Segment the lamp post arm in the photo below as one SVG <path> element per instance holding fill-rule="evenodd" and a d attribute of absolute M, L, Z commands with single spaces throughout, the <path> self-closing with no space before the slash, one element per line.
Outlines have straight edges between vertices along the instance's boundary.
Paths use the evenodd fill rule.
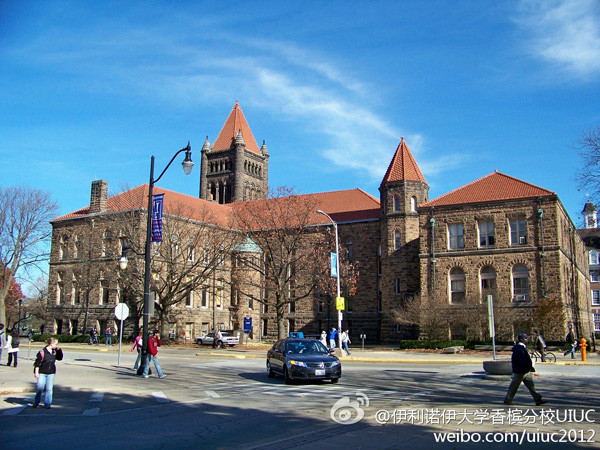
<path fill-rule="evenodd" d="M 189 142 L 188 141 L 188 145 L 184 148 L 180 150 L 176 153 L 175 154 L 161 173 L 155 180 L 152 180 L 152 174 L 151 177 L 151 185 L 159 181 L 167 170 L 178 155 L 184 151 L 189 152 L 191 151 L 191 146 Z"/>

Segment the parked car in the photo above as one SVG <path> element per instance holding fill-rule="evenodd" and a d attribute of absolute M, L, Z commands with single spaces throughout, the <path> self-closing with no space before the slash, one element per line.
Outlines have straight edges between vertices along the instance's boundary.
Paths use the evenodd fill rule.
<path fill-rule="evenodd" d="M 232 346 L 239 344 L 239 338 L 230 334 L 231 333 L 220 331 L 221 337 L 217 342 L 217 347 L 224 347 L 225 345 Z M 215 338 L 215 333 L 211 332 L 203 336 L 195 338 L 198 345 L 212 345 Z"/>
<path fill-rule="evenodd" d="M 317 339 L 286 338 L 276 342 L 267 354 L 266 368 L 268 376 L 272 377 L 278 374 L 284 377 L 286 384 L 290 384 L 295 380 L 329 380 L 333 383 L 337 383 L 341 376 L 341 364 L 338 358 L 330 353 L 326 347 Z"/>

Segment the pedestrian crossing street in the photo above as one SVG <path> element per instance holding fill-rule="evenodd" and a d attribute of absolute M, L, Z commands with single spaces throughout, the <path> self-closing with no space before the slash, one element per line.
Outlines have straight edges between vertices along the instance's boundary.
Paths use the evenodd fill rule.
<path fill-rule="evenodd" d="M 368 388 L 349 385 L 342 382 L 338 384 L 318 383 L 287 385 L 281 379 L 267 380 L 265 374 L 265 381 L 255 380 L 223 381 L 215 382 L 212 377 L 207 377 L 195 384 L 184 383 L 172 379 L 162 380 L 152 387 L 162 389 L 142 391 L 133 395 L 108 392 L 63 391 L 55 388 L 53 409 L 49 411 L 41 406 L 36 409 L 30 408 L 36 394 L 31 393 L 10 396 L 0 403 L 0 414 L 5 416 L 26 415 L 43 415 L 96 416 L 170 405 L 183 404 L 187 405 L 234 400 L 240 397 L 248 398 L 257 397 L 262 402 L 270 398 L 276 398 L 277 404 L 296 403 L 325 404 L 330 405 L 344 396 L 362 394 L 367 395 L 372 401 L 381 398 L 397 399 L 407 394 L 393 389 L 383 388 Z"/>

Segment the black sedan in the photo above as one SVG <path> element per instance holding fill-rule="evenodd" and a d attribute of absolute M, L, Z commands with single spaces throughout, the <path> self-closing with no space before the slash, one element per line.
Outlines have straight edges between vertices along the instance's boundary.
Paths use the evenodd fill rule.
<path fill-rule="evenodd" d="M 338 382 L 341 375 L 341 363 L 337 357 L 330 354 L 326 347 L 319 341 L 315 339 L 288 338 L 277 341 L 268 352 L 266 365 L 268 377 L 272 377 L 278 374 L 283 376 L 287 385 L 296 380 L 317 380 L 326 379 L 334 383 Z"/>

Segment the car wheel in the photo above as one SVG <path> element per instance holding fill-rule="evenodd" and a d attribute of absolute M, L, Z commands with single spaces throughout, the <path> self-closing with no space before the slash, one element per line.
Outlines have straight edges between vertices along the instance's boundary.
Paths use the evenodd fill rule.
<path fill-rule="evenodd" d="M 340 378 L 332 378 L 331 381 L 332 384 L 334 384 L 338 383 L 339 379 Z"/>
<path fill-rule="evenodd" d="M 267 374 L 269 378 L 273 378 L 275 374 L 274 373 L 272 369 L 271 365 L 269 361 L 267 361 Z"/>
<path fill-rule="evenodd" d="M 289 385 L 289 384 L 293 384 L 293 380 L 289 375 L 289 373 L 287 368 L 288 367 L 284 368 L 284 375 L 285 383 Z"/>

